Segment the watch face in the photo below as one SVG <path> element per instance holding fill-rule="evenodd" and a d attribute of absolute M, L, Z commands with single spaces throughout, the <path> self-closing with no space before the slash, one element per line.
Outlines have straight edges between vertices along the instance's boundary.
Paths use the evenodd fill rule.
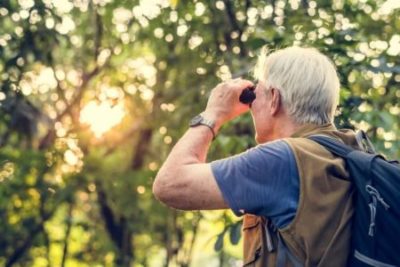
<path fill-rule="evenodd" d="M 200 115 L 198 115 L 193 118 L 192 119 L 190 122 L 190 126 L 194 126 L 199 124 L 203 119 L 204 118 Z"/>

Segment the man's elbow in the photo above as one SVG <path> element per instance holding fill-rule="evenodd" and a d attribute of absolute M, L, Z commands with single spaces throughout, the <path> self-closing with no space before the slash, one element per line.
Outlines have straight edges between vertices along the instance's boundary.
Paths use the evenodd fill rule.
<path fill-rule="evenodd" d="M 179 182 L 177 177 L 174 177 L 173 181 L 159 174 L 158 174 L 153 184 L 152 190 L 155 197 L 161 202 L 165 204 L 170 207 L 178 209 L 186 209 L 182 205 L 182 198 L 184 194 L 184 190 L 185 186 L 182 182 Z"/>
<path fill-rule="evenodd" d="M 162 181 L 158 174 L 153 184 L 152 188 L 153 194 L 157 200 L 166 204 L 165 201 L 167 201 L 167 195 L 165 191 L 165 186 L 163 186 L 163 182 Z"/>

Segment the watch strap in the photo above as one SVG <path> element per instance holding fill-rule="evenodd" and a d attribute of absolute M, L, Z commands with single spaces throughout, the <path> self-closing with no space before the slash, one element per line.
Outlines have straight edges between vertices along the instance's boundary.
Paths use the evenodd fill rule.
<path fill-rule="evenodd" d="M 190 123 L 190 127 L 195 127 L 201 125 L 203 125 L 209 128 L 211 131 L 213 135 L 213 141 L 216 137 L 216 134 L 214 130 L 215 124 L 216 123 L 212 120 L 209 120 L 202 116 L 202 114 L 199 114 L 192 119 Z"/>
<path fill-rule="evenodd" d="M 216 135 L 214 130 L 212 126 L 206 123 L 202 122 L 200 122 L 199 125 L 203 125 L 207 127 L 211 130 L 213 137 L 213 141 L 216 137 Z"/>

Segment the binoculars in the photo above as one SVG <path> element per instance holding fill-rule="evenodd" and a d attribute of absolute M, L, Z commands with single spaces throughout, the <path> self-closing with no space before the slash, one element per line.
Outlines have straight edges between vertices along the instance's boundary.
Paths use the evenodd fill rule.
<path fill-rule="evenodd" d="M 242 92 L 239 98 L 239 101 L 244 104 L 248 104 L 251 107 L 252 102 L 255 100 L 256 96 L 254 91 L 256 87 L 257 86 L 252 86 L 245 88 Z"/>

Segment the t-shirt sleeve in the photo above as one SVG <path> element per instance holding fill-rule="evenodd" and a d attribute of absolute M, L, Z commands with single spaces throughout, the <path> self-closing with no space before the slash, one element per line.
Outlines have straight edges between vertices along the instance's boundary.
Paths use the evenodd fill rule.
<path fill-rule="evenodd" d="M 278 227 L 282 227 L 288 224 L 294 217 L 298 206 L 299 190 L 299 177 L 296 162 L 292 151 L 289 146 L 285 141 L 279 140 L 260 145 L 245 152 L 235 156 L 215 161 L 211 163 L 211 168 L 216 180 L 225 200 L 236 215 L 247 213 L 269 217 Z"/>

